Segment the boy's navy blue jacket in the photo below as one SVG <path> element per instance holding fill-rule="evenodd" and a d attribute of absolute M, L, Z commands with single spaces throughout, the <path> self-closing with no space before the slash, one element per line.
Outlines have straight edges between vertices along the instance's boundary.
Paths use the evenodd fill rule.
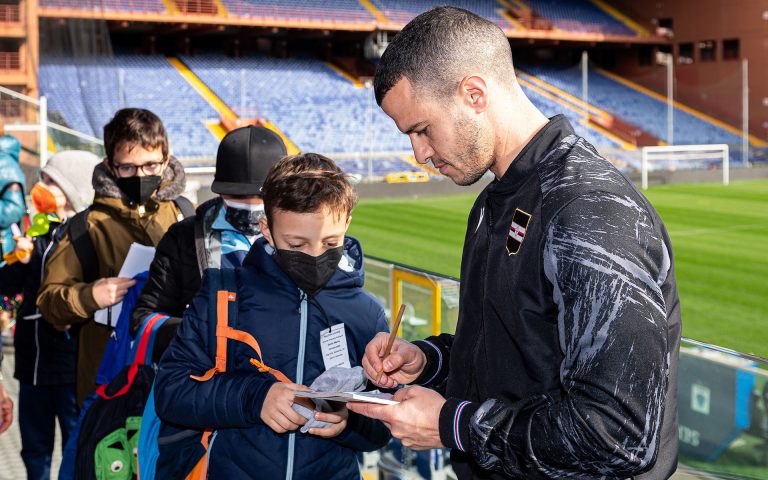
<path fill-rule="evenodd" d="M 260 415 L 264 399 L 270 387 L 277 381 L 270 373 L 260 373 L 248 360 L 258 358 L 251 348 L 240 342 L 228 341 L 228 371 L 202 383 L 192 379 L 189 375 L 201 375 L 213 367 L 214 362 L 210 355 L 208 322 L 216 322 L 209 314 L 210 293 L 206 274 L 202 287 L 185 313 L 176 337 L 162 357 L 155 386 L 155 401 L 158 415 L 166 421 L 189 427 L 217 429 L 217 433 L 210 448 L 209 478 L 290 478 L 286 469 L 292 469 L 292 479 L 358 479 L 359 475 L 356 451 L 370 451 L 383 447 L 389 439 L 389 432 L 382 423 L 350 413 L 347 428 L 337 438 L 327 439 L 303 433 L 277 434 L 261 421 Z M 351 366 L 360 365 L 366 345 L 376 333 L 388 330 L 383 309 L 375 299 L 363 290 L 363 256 L 359 241 L 346 237 L 344 247 L 345 254 L 331 279 L 313 299 L 309 300 L 272 258 L 273 250 L 264 239 L 259 239 L 253 246 L 237 274 L 238 329 L 252 334 L 260 346 L 265 364 L 282 372 L 296 383 L 308 385 L 325 370 L 320 347 L 320 332 L 332 325 L 344 322 Z"/>

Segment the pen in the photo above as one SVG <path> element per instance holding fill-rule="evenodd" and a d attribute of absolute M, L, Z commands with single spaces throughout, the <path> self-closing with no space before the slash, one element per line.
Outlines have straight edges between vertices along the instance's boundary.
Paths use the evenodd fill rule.
<path fill-rule="evenodd" d="M 381 357 L 382 361 L 389 355 L 398 331 L 405 309 L 405 304 L 401 304 L 400 308 L 395 321 L 393 328 L 390 333 L 386 347 L 383 356 Z M 383 373 L 383 362 L 382 367 L 377 374 L 375 381 L 375 383 L 379 383 L 381 377 Z"/>

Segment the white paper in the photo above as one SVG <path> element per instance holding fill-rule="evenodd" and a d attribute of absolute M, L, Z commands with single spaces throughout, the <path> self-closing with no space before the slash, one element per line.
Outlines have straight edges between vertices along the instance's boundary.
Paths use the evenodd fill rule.
<path fill-rule="evenodd" d="M 392 400 L 392 394 L 384 393 L 378 391 L 362 392 L 318 392 L 311 390 L 306 391 L 300 390 L 294 391 L 295 396 L 301 397 L 322 399 L 332 401 L 345 402 L 355 401 L 388 405 L 398 404 L 400 402 Z"/>
<path fill-rule="evenodd" d="M 154 257 L 156 248 L 135 243 L 132 243 L 117 277 L 130 279 L 138 274 L 149 270 L 149 267 Z M 104 325 L 108 325 L 108 320 L 110 319 L 109 308 L 105 308 L 95 312 L 94 319 L 97 323 Z M 111 326 L 114 327 L 120 315 L 122 307 L 122 302 L 111 307 Z"/>
<path fill-rule="evenodd" d="M 322 330 L 320 334 L 320 343 L 324 364 L 326 371 L 336 367 L 351 368 L 345 332 L 345 324 L 339 323 L 328 329 Z"/>

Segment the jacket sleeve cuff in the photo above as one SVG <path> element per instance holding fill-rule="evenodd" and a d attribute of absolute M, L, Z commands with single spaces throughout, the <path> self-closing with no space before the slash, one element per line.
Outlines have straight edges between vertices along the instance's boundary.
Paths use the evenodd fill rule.
<path fill-rule="evenodd" d="M 82 310 L 86 313 L 86 317 L 93 316 L 96 311 L 100 309 L 94 297 L 93 292 L 94 283 L 85 284 L 81 289 L 78 296 Z"/>
<path fill-rule="evenodd" d="M 444 380 L 447 375 L 446 362 L 447 355 L 440 348 L 437 344 L 426 339 L 413 342 L 425 355 L 426 359 L 426 364 L 420 376 L 412 383 L 418 385 L 426 386 L 433 385 L 438 385 Z"/>
<path fill-rule="evenodd" d="M 470 420 L 479 407 L 479 405 L 474 403 L 453 398 L 448 398 L 442 408 L 440 413 L 439 422 L 439 432 L 441 441 L 446 448 L 457 449 L 465 453 L 470 448 L 469 443 L 469 438 Z"/>
<path fill-rule="evenodd" d="M 264 402 L 266 396 L 273 384 L 279 382 L 275 379 L 266 378 L 268 375 L 264 375 L 265 378 L 258 378 L 253 381 L 253 387 L 247 390 L 250 400 L 250 404 L 248 403 L 248 399 L 244 399 L 243 405 L 250 405 L 250 417 L 248 420 L 253 424 L 263 424 L 261 417 L 261 412 Z"/>

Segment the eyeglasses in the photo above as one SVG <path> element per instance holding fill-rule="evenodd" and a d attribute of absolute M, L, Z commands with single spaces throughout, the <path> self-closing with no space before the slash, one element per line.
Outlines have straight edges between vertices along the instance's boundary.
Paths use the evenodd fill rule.
<path fill-rule="evenodd" d="M 135 176 L 139 170 L 145 175 L 156 175 L 160 173 L 164 160 L 159 162 L 149 162 L 139 166 L 128 164 L 117 165 L 113 164 L 114 168 L 117 170 L 118 176 L 122 178 Z"/>

